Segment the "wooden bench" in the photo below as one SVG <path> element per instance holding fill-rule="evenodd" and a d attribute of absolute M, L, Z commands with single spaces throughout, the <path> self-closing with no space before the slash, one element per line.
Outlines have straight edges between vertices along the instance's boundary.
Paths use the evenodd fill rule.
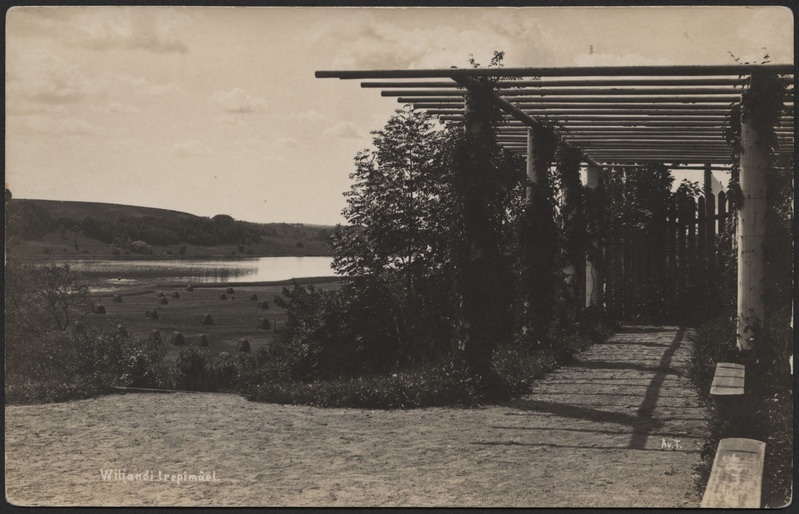
<path fill-rule="evenodd" d="M 717 363 L 713 381 L 711 386 L 710 395 L 715 397 L 744 395 L 745 391 L 745 366 L 740 364 L 720 362 Z"/>
<path fill-rule="evenodd" d="M 766 443 L 757 440 L 741 438 L 728 438 L 720 441 L 706 489 L 701 504 L 701 508 L 761 508 L 761 503 L 762 478 Z"/>
<path fill-rule="evenodd" d="M 710 392 L 721 418 L 739 427 L 748 423 L 744 418 L 748 415 L 747 398 L 745 394 L 745 366 L 740 364 L 720 362 L 716 365 L 715 372 L 711 386 Z M 748 437 L 753 434 L 736 433 L 731 435 L 743 437 Z"/>

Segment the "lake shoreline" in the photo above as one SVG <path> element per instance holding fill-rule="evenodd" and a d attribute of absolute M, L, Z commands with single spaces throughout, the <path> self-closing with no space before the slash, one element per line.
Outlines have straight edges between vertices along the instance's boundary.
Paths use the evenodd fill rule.
<path fill-rule="evenodd" d="M 196 289 L 224 289 L 228 287 L 271 287 L 299 285 L 327 284 L 340 282 L 343 277 L 339 276 L 316 276 L 312 277 L 303 277 L 271 281 L 229 282 L 200 283 L 168 282 L 144 285 L 126 285 L 111 291 L 90 291 L 90 297 L 98 299 L 109 298 L 118 295 L 124 297 L 134 296 L 153 293 L 157 290 L 166 289 L 182 291 L 189 285 Z"/>

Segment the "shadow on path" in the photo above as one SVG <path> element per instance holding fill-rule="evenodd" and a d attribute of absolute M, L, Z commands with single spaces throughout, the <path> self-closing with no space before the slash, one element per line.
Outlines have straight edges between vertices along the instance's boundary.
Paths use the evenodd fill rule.
<path fill-rule="evenodd" d="M 631 434 L 626 449 L 644 450 L 653 431 L 664 427 L 664 422 L 653 415 L 661 396 L 678 401 L 686 398 L 684 385 L 675 384 L 671 388 L 676 390 L 670 395 L 662 395 L 667 379 L 678 377 L 678 371 L 672 366 L 672 362 L 683 341 L 685 329 L 669 329 L 649 327 L 626 327 L 605 344 L 597 345 L 597 351 L 587 358 L 564 368 L 544 383 L 541 391 L 511 402 L 507 405 L 519 411 L 548 414 L 567 419 L 583 420 L 599 424 L 610 423 L 629 427 L 627 431 L 619 432 L 597 429 L 564 429 L 600 434 Z M 596 407 L 590 407 L 579 401 L 569 402 L 569 396 L 579 398 L 597 396 Z M 634 371 L 645 376 L 636 378 L 624 375 L 624 371 Z M 578 374 L 582 380 L 562 380 L 564 376 L 571 379 L 578 370 L 586 370 Z M 670 342 L 656 341 L 676 330 Z M 703 421 L 702 417 L 676 418 L 685 421 Z M 553 401 L 548 395 L 565 397 L 562 401 Z M 473 442 L 473 444 L 504 444 L 500 442 Z M 533 446 L 548 446 L 548 443 L 529 443 Z M 528 427 L 504 427 L 508 428 L 536 430 Z M 606 386 L 611 391 L 596 391 Z M 644 351 L 632 351 L 636 347 L 642 347 Z M 618 400 L 621 404 L 613 404 L 609 400 Z M 604 370 L 617 373 L 608 376 Z M 585 448 L 600 448 L 591 444 Z M 637 397 L 642 400 L 635 406 Z M 656 348 L 664 350 L 659 355 Z M 514 445 L 526 443 L 510 442 Z M 630 341 L 627 334 L 634 336 Z"/>

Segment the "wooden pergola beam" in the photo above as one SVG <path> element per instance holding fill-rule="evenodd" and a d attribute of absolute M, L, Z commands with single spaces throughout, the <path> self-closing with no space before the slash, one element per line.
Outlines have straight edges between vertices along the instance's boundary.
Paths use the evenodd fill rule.
<path fill-rule="evenodd" d="M 535 108 L 526 108 L 516 105 L 530 115 L 537 116 L 579 116 L 584 115 L 621 116 L 678 116 L 689 117 L 704 116 L 727 117 L 729 110 L 720 109 L 710 110 L 701 109 L 691 110 L 686 109 L 680 110 L 651 110 L 629 109 L 592 109 L 570 110 L 559 110 Z M 434 115 L 463 115 L 464 110 L 456 107 L 450 107 L 446 108 L 434 108 L 426 109 L 427 114 Z"/>
<path fill-rule="evenodd" d="M 625 95 L 631 96 L 646 95 L 668 95 L 678 98 L 682 95 L 688 96 L 703 95 L 725 95 L 733 97 L 740 95 L 741 89 L 732 88 L 667 88 L 653 89 L 619 88 L 601 89 L 603 88 L 565 89 L 556 88 L 550 89 L 532 89 L 528 88 L 512 89 L 497 89 L 497 94 L 506 97 L 549 95 L 566 96 L 602 96 Z M 463 89 L 454 89 L 417 89 L 387 90 L 381 91 L 381 96 L 386 97 L 409 96 L 454 96 L 462 93 Z"/>
<path fill-rule="evenodd" d="M 522 103 L 527 102 L 536 104 L 559 103 L 581 103 L 586 104 L 609 103 L 617 104 L 632 103 L 680 103 L 684 104 L 703 103 L 720 103 L 731 105 L 737 98 L 729 96 L 703 96 L 699 95 L 679 97 L 667 96 L 635 96 L 625 97 L 621 96 L 599 97 L 595 96 L 589 97 L 551 95 L 543 97 L 537 97 L 531 96 L 514 98 L 515 103 Z M 399 103 L 430 102 L 463 103 L 463 98 L 459 96 L 444 96 L 440 97 L 434 96 L 405 96 L 397 98 Z M 793 96 L 786 97 L 786 104 L 793 104 Z"/>
<path fill-rule="evenodd" d="M 704 116 L 647 116 L 643 115 L 639 116 L 627 115 L 581 115 L 559 114 L 540 119 L 560 122 L 577 121 L 618 122 L 676 121 L 689 123 L 698 122 L 711 122 L 722 123 L 728 118 L 724 115 Z M 452 120 L 463 116 L 457 115 L 443 114 L 441 119 Z"/>
<path fill-rule="evenodd" d="M 779 74 L 792 74 L 794 69 L 793 64 L 753 64 L 751 65 L 685 65 L 663 66 L 573 67 L 524 67 L 502 68 L 465 68 L 372 70 L 330 70 L 316 71 L 315 78 L 365 79 L 426 78 L 487 77 L 578 77 L 589 76 L 606 77 L 629 76 L 681 76 L 685 77 L 712 76 L 731 76 L 736 77 L 749 74 L 757 70 Z"/>
<path fill-rule="evenodd" d="M 639 104 L 629 103 L 614 105 L 583 103 L 547 104 L 511 102 L 516 106 L 527 111 L 534 110 L 561 112 L 567 112 L 589 110 L 597 112 L 614 111 L 625 112 L 629 111 L 658 112 L 690 112 L 697 110 L 728 113 L 730 109 L 730 105 L 720 104 L 657 104 Z M 424 109 L 457 109 L 463 111 L 459 102 L 410 102 L 415 108 Z M 792 112 L 792 107 L 787 110 Z"/>
<path fill-rule="evenodd" d="M 608 79 L 586 80 L 575 79 L 553 80 L 547 78 L 539 80 L 500 80 L 496 82 L 497 87 L 503 88 L 524 87 L 589 87 L 612 86 L 654 86 L 658 87 L 669 86 L 741 86 L 746 84 L 747 80 L 743 78 L 678 78 L 656 79 Z M 379 81 L 377 82 L 361 82 L 361 88 L 415 88 L 419 87 L 442 88 L 451 88 L 455 85 L 450 81 Z"/>
<path fill-rule="evenodd" d="M 533 128 L 548 130 L 553 130 L 539 121 L 522 111 L 506 100 L 495 93 L 491 95 L 491 101 L 500 109 L 507 114 L 511 116 L 521 124 Z M 469 77 L 452 78 L 467 88 L 474 88 L 478 86 L 475 80 Z M 587 162 L 594 163 L 590 156 L 586 155 L 582 150 L 567 143 L 564 143 L 567 147 L 572 148 L 581 154 Z M 557 136 L 557 132 L 552 132 Z"/>

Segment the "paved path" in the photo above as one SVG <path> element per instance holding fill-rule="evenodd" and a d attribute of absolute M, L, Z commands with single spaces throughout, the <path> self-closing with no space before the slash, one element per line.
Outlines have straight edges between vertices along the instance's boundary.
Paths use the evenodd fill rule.
<path fill-rule="evenodd" d="M 537 383 L 532 394 L 504 405 L 475 409 L 432 408 L 407 411 L 372 411 L 352 409 L 330 409 L 250 403 L 234 395 L 184 393 L 111 396 L 62 404 L 6 407 L 6 475 L 8 500 L 26 505 L 404 506 L 589 507 L 698 507 L 700 498 L 694 488 L 694 470 L 706 431 L 705 417 L 684 373 L 691 345 L 684 331 L 673 327 L 628 327 L 605 343 L 593 347 L 570 366 L 559 369 Z M 158 480 L 158 474 L 216 472 L 213 482 L 180 482 Z M 153 474 L 155 480 L 127 482 L 102 478 L 100 469 Z"/>

